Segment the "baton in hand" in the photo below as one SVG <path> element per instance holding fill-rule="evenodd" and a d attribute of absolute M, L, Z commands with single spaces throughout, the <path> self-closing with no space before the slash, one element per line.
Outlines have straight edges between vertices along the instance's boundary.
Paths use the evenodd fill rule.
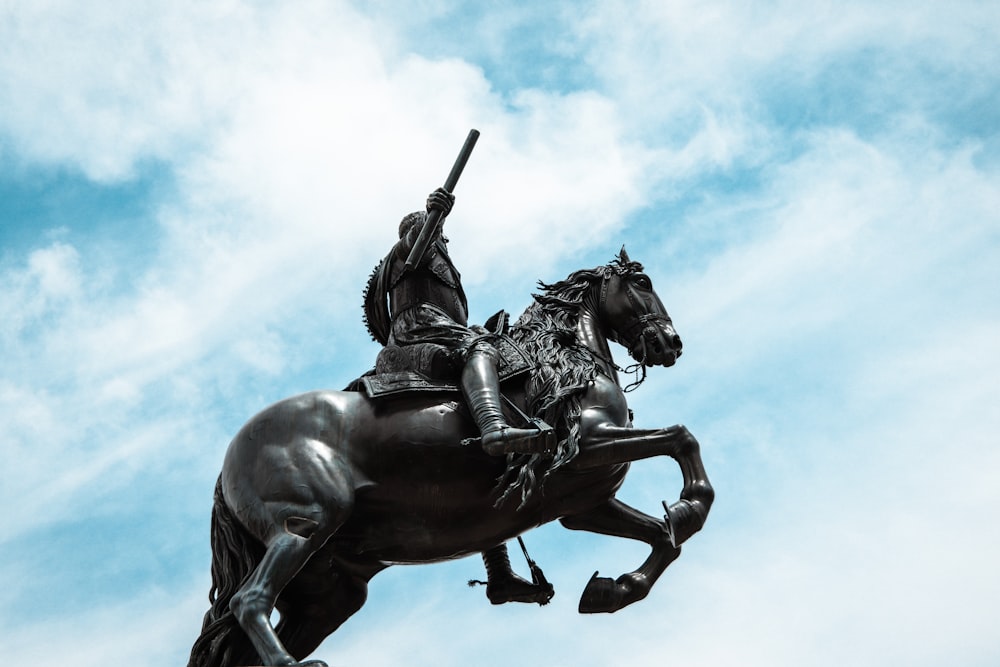
<path fill-rule="evenodd" d="M 419 265 L 441 221 L 442 215 L 441 210 L 432 210 L 428 214 L 424 224 L 405 262 L 405 270 L 411 270 Z M 443 187 L 448 193 L 452 193 L 477 141 L 479 134 L 478 130 L 471 129 Z"/>

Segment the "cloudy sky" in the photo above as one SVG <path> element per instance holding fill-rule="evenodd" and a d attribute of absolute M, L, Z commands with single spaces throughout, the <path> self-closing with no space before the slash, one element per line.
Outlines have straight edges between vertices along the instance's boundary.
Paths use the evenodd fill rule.
<path fill-rule="evenodd" d="M 247 418 L 278 398 L 314 388 L 338 388 L 368 367 L 377 351 L 360 322 L 360 296 L 366 275 L 394 240 L 397 221 L 442 182 L 469 128 L 482 131 L 446 229 L 478 321 L 500 308 L 521 312 L 535 283 L 607 262 L 623 244 L 646 265 L 686 344 L 675 368 L 655 370 L 630 400 L 640 427 L 685 423 L 699 439 L 718 497 L 710 520 L 644 601 L 612 616 L 578 616 L 578 597 L 593 570 L 614 577 L 645 559 L 643 546 L 545 525 L 525 539 L 557 590 L 549 607 L 493 606 L 465 580 L 483 576 L 479 559 L 387 570 L 372 581 L 368 604 L 314 654 L 334 665 L 616 665 L 997 665 L 996 601 L 1000 596 L 1000 407 L 1000 7 L 991 2 L 687 2 L 462 3 L 458 2 L 46 1 L 0 1 L 0 451 L 4 464 L 0 535 L 0 639 L 6 664 L 183 665 L 208 603 L 210 497 L 227 442 Z M 671 460 L 635 464 L 619 497 L 651 514 L 680 490 Z"/>

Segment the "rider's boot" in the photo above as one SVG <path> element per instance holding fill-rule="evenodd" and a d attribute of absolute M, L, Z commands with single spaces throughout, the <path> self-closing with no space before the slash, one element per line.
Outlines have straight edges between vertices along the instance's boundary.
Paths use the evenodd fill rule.
<path fill-rule="evenodd" d="M 542 453 L 551 451 L 554 439 L 551 432 L 532 428 L 527 429 L 511 427 L 507 423 L 502 412 L 496 356 L 496 351 L 486 351 L 477 348 L 470 356 L 465 365 L 462 376 L 462 386 L 469 408 L 482 436 L 482 447 L 488 454 L 497 456 L 509 453 Z"/>
<path fill-rule="evenodd" d="M 517 575 L 512 571 L 506 545 L 502 544 L 483 552 L 482 556 L 487 574 L 487 585 L 486 594 L 491 603 L 495 605 L 512 602 L 536 603 L 542 605 L 547 604 L 553 596 L 554 592 L 552 585 L 546 581 L 540 584 L 530 582 Z"/>

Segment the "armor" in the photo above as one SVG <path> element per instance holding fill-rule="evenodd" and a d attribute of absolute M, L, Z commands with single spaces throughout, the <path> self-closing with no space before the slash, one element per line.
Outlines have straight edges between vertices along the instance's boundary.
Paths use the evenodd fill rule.
<path fill-rule="evenodd" d="M 468 326 L 468 305 L 460 274 L 449 256 L 445 239 L 437 228 L 428 250 L 411 270 L 406 267 L 406 260 L 427 219 L 423 212 L 415 212 L 404 217 L 399 226 L 400 239 L 372 274 L 365 295 L 366 323 L 373 337 L 384 345 L 395 345 L 405 349 L 410 346 L 437 345 L 451 353 L 461 371 L 461 384 L 468 407 L 481 433 L 481 445 L 491 455 L 547 452 L 555 445 L 552 429 L 516 428 L 508 425 L 502 411 L 497 367 L 499 355 L 483 329 L 476 331 Z M 450 210 L 453 197 L 440 188 L 428 197 L 427 211 L 440 211 L 443 219 Z"/>

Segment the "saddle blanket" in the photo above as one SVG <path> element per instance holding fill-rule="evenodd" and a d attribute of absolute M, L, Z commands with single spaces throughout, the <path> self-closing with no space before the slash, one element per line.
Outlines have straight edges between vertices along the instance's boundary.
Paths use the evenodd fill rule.
<path fill-rule="evenodd" d="M 435 392 L 439 393 L 460 392 L 458 378 L 440 379 L 430 378 L 416 371 L 410 370 L 378 373 L 371 371 L 349 385 L 348 390 L 363 390 L 372 399 L 392 396 L 407 392 L 426 393 Z M 501 384 L 530 370 L 533 366 L 526 353 L 507 336 L 502 336 L 494 343 L 501 357 L 498 369 Z"/>
<path fill-rule="evenodd" d="M 407 392 L 414 392 L 427 393 L 431 392 L 448 393 L 458 392 L 460 387 L 456 384 L 428 378 L 414 371 L 399 371 L 401 372 L 384 373 L 362 376 L 358 382 L 369 397 L 376 398 L 385 397 Z"/>

